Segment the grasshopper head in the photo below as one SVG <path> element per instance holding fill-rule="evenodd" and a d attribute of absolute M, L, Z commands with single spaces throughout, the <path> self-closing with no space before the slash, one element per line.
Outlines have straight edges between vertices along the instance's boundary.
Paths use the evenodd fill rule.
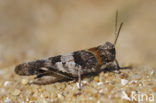
<path fill-rule="evenodd" d="M 103 45 L 100 45 L 98 48 L 99 54 L 100 52 L 100 56 L 102 59 L 103 63 L 113 62 L 115 60 L 116 52 L 114 44 L 110 43 L 111 42 L 107 42 Z"/>

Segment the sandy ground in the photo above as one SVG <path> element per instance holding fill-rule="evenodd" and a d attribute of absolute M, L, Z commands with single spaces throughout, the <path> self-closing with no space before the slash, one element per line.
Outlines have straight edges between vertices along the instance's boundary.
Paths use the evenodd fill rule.
<path fill-rule="evenodd" d="M 152 95 L 156 98 L 156 46 L 155 48 L 156 40 L 156 1 L 154 0 L 121 0 L 115 1 L 101 0 L 97 1 L 93 0 L 81 0 L 77 1 L 69 0 L 64 1 L 50 0 L 46 1 L 40 0 L 25 0 L 21 1 L 15 0 L 10 1 L 6 0 L 0 0 L 0 73 L 0 102 L 5 103 L 30 103 L 37 103 L 42 102 L 46 103 L 55 102 L 53 103 L 62 102 L 71 103 L 76 102 L 80 103 L 89 102 L 97 103 L 110 102 L 114 103 L 121 102 L 131 102 L 131 96 L 132 92 L 139 94 L 145 94 L 149 97 L 147 101 L 143 100 L 143 102 L 149 102 Z M 88 48 L 103 44 L 107 41 L 113 42 L 115 37 L 114 34 L 114 22 L 116 9 L 119 11 L 119 22 L 125 22 L 116 46 L 117 54 L 117 58 L 121 66 L 125 66 L 132 65 L 132 69 L 103 73 L 103 72 L 98 75 L 91 78 L 86 78 L 82 81 L 83 87 L 81 91 L 78 91 L 77 82 L 73 81 L 53 84 L 41 86 L 37 85 L 29 85 L 28 82 L 34 78 L 32 77 L 22 77 L 15 74 L 14 69 L 17 64 L 29 61 L 57 55 Z"/>

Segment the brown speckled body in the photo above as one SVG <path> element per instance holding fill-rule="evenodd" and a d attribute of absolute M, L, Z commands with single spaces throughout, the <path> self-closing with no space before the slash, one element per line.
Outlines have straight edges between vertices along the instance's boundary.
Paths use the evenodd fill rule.
<path fill-rule="evenodd" d="M 15 70 L 16 74 L 28 76 L 31 75 L 37 75 L 37 76 L 34 81 L 34 83 L 41 84 L 45 84 L 51 82 L 55 82 L 64 79 L 69 79 L 73 78 L 78 77 L 78 71 L 80 71 L 81 75 L 83 75 L 91 73 L 95 73 L 101 70 L 106 68 L 101 68 L 108 63 L 113 63 L 115 59 L 115 54 L 116 54 L 114 45 L 112 43 L 108 42 L 107 42 L 103 45 L 102 45 L 92 48 L 85 50 L 75 51 L 75 52 L 64 55 L 62 55 L 51 57 L 46 59 L 38 60 L 26 63 L 20 64 L 17 66 L 16 66 Z"/>

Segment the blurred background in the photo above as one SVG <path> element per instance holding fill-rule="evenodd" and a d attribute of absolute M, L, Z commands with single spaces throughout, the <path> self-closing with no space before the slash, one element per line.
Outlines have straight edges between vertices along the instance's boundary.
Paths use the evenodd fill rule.
<path fill-rule="evenodd" d="M 18 64 L 23 62 L 49 57 L 74 51 L 94 47 L 103 44 L 107 41 L 113 42 L 115 37 L 114 33 L 115 13 L 117 9 L 119 12 L 119 23 L 124 21 L 124 25 L 122 29 L 116 46 L 117 52 L 117 57 L 121 65 L 122 64 L 145 65 L 149 65 L 155 67 L 156 55 L 156 0 L 91 0 L 0 0 L 0 68 Z"/>

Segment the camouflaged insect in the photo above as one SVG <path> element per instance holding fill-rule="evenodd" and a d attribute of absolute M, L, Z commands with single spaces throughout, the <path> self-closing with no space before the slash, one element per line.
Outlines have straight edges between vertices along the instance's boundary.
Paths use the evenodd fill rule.
<path fill-rule="evenodd" d="M 115 24 L 116 30 L 116 37 L 114 43 L 107 42 L 103 45 L 102 45 L 92 48 L 85 50 L 76 51 L 65 55 L 60 55 L 52 57 L 45 59 L 38 60 L 26 63 L 20 64 L 17 66 L 16 66 L 15 70 L 16 74 L 21 75 L 29 76 L 32 75 L 37 75 L 34 80 L 33 83 L 38 84 L 44 84 L 53 83 L 61 80 L 68 79 L 78 78 L 79 82 L 79 86 L 81 87 L 81 76 L 92 73 L 96 73 L 106 68 L 110 65 L 114 65 L 114 61 L 119 69 L 120 68 L 118 63 L 116 59 L 116 54 L 115 45 L 121 28 L 123 23 L 122 22 L 118 30 L 117 29 L 117 12 L 116 14 L 116 26 Z"/>

